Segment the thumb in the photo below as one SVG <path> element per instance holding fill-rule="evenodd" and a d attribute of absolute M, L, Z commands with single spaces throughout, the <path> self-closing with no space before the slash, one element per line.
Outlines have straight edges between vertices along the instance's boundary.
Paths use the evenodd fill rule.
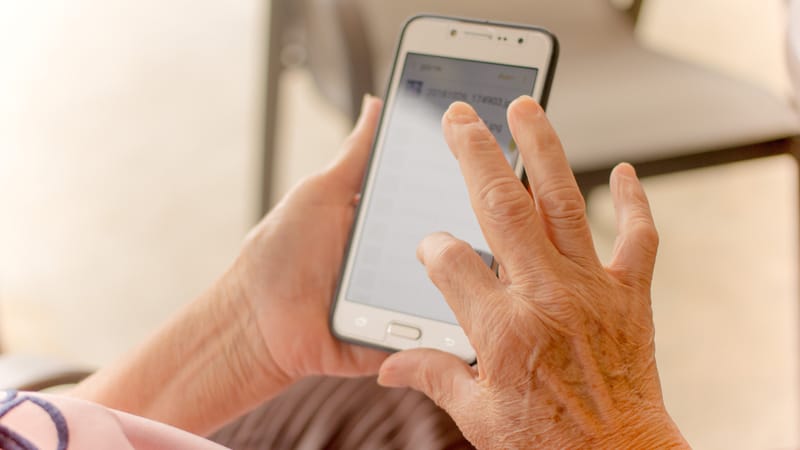
<path fill-rule="evenodd" d="M 378 124 L 382 103 L 380 99 L 369 95 L 365 95 L 360 116 L 353 130 L 343 144 L 343 152 L 333 163 L 330 170 L 343 181 L 352 193 L 359 192 Z"/>
<path fill-rule="evenodd" d="M 425 394 L 439 406 L 449 413 L 458 424 L 458 418 L 468 412 L 467 407 L 479 388 L 476 382 L 475 373 L 465 362 L 453 355 L 433 349 L 412 349 L 393 354 L 383 362 L 380 369 L 378 379 L 379 384 L 386 387 L 409 387 Z"/>

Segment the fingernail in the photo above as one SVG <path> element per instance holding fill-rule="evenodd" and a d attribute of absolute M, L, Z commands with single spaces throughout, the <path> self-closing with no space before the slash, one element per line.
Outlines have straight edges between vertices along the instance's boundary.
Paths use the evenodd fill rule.
<path fill-rule="evenodd" d="M 381 370 L 378 375 L 377 380 L 376 380 L 378 385 L 385 387 L 394 387 L 388 380 L 384 370 Z"/>
<path fill-rule="evenodd" d="M 624 176 L 632 178 L 637 178 L 636 170 L 630 163 L 624 162 L 617 165 L 617 170 L 618 174 Z"/>
<path fill-rule="evenodd" d="M 418 245 L 416 249 L 416 257 L 419 262 L 424 265 L 425 264 L 424 259 L 424 253 L 422 245 L 422 242 L 424 242 L 424 238 Z"/>
<path fill-rule="evenodd" d="M 468 104 L 461 102 L 453 102 L 445 113 L 445 118 L 449 123 L 461 124 L 474 123 L 480 119 L 472 108 Z"/>
<path fill-rule="evenodd" d="M 524 102 L 534 100 L 528 95 L 521 95 L 519 96 L 510 103 L 513 103 Z"/>
<path fill-rule="evenodd" d="M 514 110 L 527 116 L 535 117 L 543 113 L 541 106 L 531 97 L 527 95 L 522 95 L 513 101 L 512 104 L 514 104 Z"/>
<path fill-rule="evenodd" d="M 402 387 L 397 381 L 392 379 L 392 367 L 387 364 L 388 358 L 383 364 L 380 369 L 377 379 L 377 383 L 381 386 L 386 387 Z"/>
<path fill-rule="evenodd" d="M 384 360 L 379 370 L 377 381 L 379 385 L 387 387 L 406 387 L 406 384 L 402 380 L 398 373 L 398 367 L 402 366 L 401 362 L 405 355 L 404 351 L 391 354 L 388 358 Z"/>
<path fill-rule="evenodd" d="M 357 127 L 364 121 L 365 117 L 366 108 L 368 101 L 371 97 L 371 95 L 367 93 L 366 92 L 362 98 L 361 110 L 360 108 L 359 115 L 357 121 L 355 125 Z"/>
<path fill-rule="evenodd" d="M 632 164 L 625 162 L 627 163 L 623 163 L 624 167 L 626 167 L 630 174 L 636 177 L 638 177 L 638 175 L 635 168 Z"/>
<path fill-rule="evenodd" d="M 418 244 L 416 251 L 416 256 L 420 263 L 425 264 L 425 248 L 430 245 L 437 245 L 437 240 L 440 244 L 442 240 L 453 239 L 455 238 L 451 233 L 444 231 L 438 231 L 425 236 Z"/>
<path fill-rule="evenodd" d="M 362 98 L 361 109 L 362 112 L 365 108 L 369 99 L 371 98 L 371 95 L 369 93 L 365 93 Z"/>

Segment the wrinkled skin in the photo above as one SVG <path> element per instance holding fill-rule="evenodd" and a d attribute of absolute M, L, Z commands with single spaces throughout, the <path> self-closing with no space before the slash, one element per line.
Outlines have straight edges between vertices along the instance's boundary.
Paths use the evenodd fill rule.
<path fill-rule="evenodd" d="M 99 371 L 72 390 L 71 395 L 178 427 L 197 434 L 207 435 L 226 423 L 272 398 L 295 381 L 305 376 L 317 374 L 353 376 L 375 374 L 388 354 L 340 342 L 333 338 L 328 327 L 329 311 L 356 205 L 381 106 L 379 99 L 366 98 L 360 120 L 351 136 L 345 141 L 343 154 L 328 167 L 298 184 L 250 233 L 233 265 L 208 289 L 182 309 L 150 338 L 118 362 Z"/>
<path fill-rule="evenodd" d="M 505 160 L 493 136 L 468 104 L 454 103 L 443 118 L 444 135 L 461 168 L 479 224 L 502 269 L 498 279 L 468 244 L 446 233 L 435 233 L 422 241 L 416 252 L 431 278 L 451 306 L 478 356 L 474 369 L 452 355 L 430 349 L 409 350 L 392 355 L 382 365 L 378 381 L 385 386 L 409 386 L 425 393 L 451 415 L 466 437 L 479 448 L 664 448 L 687 446 L 665 409 L 656 367 L 650 289 L 658 238 L 646 197 L 631 165 L 621 164 L 611 174 L 611 188 L 617 216 L 618 236 L 610 264 L 604 268 L 595 252 L 585 212 L 585 205 L 556 134 L 538 104 L 526 96 L 510 104 L 507 119 L 530 179 L 531 191 L 526 191 Z"/>
<path fill-rule="evenodd" d="M 380 109 L 380 101 L 367 98 L 360 121 L 344 145 L 343 155 L 325 170 L 302 181 L 252 232 L 225 282 L 250 310 L 243 320 L 254 320 L 260 339 L 245 353 L 256 359 L 264 377 L 286 385 L 309 374 L 368 375 L 380 370 L 379 382 L 388 386 L 410 386 L 427 394 L 452 416 L 467 438 L 480 448 L 668 447 L 686 445 L 664 408 L 655 364 L 649 290 L 658 239 L 646 198 L 631 166 L 622 164 L 612 173 L 611 186 L 618 219 L 619 236 L 611 263 L 603 268 L 595 253 L 585 216 L 585 206 L 557 138 L 540 107 L 529 98 L 518 99 L 509 107 L 509 123 L 531 180 L 531 192 L 526 191 L 509 168 L 490 132 L 466 104 L 454 104 L 443 119 L 444 134 L 463 172 L 474 209 L 487 241 L 502 266 L 499 280 L 467 244 L 445 233 L 432 234 L 418 246 L 418 257 L 455 312 L 479 357 L 474 369 L 451 355 L 426 348 L 391 355 L 341 342 L 331 336 L 328 324 L 329 311 Z"/>
<path fill-rule="evenodd" d="M 410 386 L 427 394 L 451 415 L 467 438 L 480 448 L 666 448 L 686 445 L 664 408 L 655 362 L 649 291 L 658 240 L 647 201 L 632 167 L 623 163 L 610 177 L 619 233 L 611 263 L 604 268 L 596 256 L 585 215 L 585 207 L 557 137 L 539 106 L 529 98 L 521 98 L 509 105 L 508 120 L 532 183 L 529 193 L 516 178 L 489 131 L 467 104 L 454 103 L 443 118 L 444 135 L 460 165 L 479 224 L 501 268 L 499 279 L 467 244 L 445 233 L 432 234 L 420 244 L 417 255 L 455 313 L 477 353 L 476 369 L 447 353 L 423 348 L 389 355 L 334 340 L 327 325 L 330 307 L 380 111 L 380 101 L 367 97 L 360 120 L 337 162 L 300 183 L 249 235 L 240 254 L 228 272 L 134 352 L 79 384 L 70 395 L 205 434 L 270 398 L 301 377 L 317 374 L 357 376 L 379 372 L 379 382 L 387 386 Z M 185 408 L 187 398 L 196 407 Z"/>

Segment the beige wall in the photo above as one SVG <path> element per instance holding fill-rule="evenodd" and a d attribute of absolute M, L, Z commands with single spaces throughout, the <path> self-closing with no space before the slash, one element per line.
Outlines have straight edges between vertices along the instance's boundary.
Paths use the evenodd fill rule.
<path fill-rule="evenodd" d="M 787 18 L 785 0 L 645 0 L 637 30 L 638 36 L 645 44 L 665 52 L 677 55 L 681 58 L 709 66 L 765 87 L 777 95 L 788 95 L 791 89 L 788 75 L 786 71 L 785 49 Z"/>
<path fill-rule="evenodd" d="M 256 215 L 262 85 L 265 7 L 262 1 L 154 1 L 51 0 L 0 3 L 0 209 L 0 328 L 5 349 L 51 354 L 92 364 L 106 363 L 142 337 L 172 311 L 197 294 L 217 276 L 235 254 L 242 236 Z"/>

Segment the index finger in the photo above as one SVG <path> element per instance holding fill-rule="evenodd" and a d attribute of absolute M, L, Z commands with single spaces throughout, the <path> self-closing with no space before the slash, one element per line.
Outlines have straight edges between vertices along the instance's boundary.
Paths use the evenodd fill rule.
<path fill-rule="evenodd" d="M 508 163 L 494 137 L 474 110 L 467 103 L 457 102 L 452 104 L 444 115 L 442 122 L 445 139 L 458 162 L 468 190 L 471 204 L 489 246 L 512 280 L 516 274 L 553 250 L 548 241 L 532 199 Z"/>

